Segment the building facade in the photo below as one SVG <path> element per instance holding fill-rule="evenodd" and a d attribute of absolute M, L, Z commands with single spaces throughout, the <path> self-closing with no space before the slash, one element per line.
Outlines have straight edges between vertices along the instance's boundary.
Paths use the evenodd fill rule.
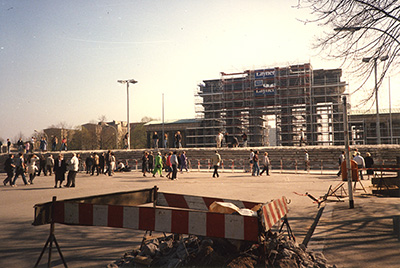
<path fill-rule="evenodd" d="M 344 145 L 343 124 L 343 110 L 342 97 L 345 92 L 346 83 L 341 81 L 342 69 L 322 70 L 313 70 L 310 63 L 304 64 L 245 71 L 237 73 L 221 73 L 221 79 L 205 80 L 199 86 L 195 96 L 197 117 L 203 121 L 198 126 L 187 129 L 187 147 L 206 147 L 215 146 L 215 137 L 220 132 L 227 133 L 232 137 L 240 138 L 244 132 L 248 138 L 248 146 L 267 146 L 271 145 L 286 146 L 298 145 L 303 132 L 307 145 Z M 270 135 L 274 136 L 275 144 L 271 144 Z"/>

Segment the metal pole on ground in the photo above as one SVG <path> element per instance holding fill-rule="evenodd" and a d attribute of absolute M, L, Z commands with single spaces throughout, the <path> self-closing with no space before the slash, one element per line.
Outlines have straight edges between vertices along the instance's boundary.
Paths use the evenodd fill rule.
<path fill-rule="evenodd" d="M 346 158 L 347 178 L 348 183 L 349 201 L 349 208 L 354 208 L 353 192 L 352 187 L 352 173 L 350 159 L 349 137 L 348 119 L 347 108 L 347 97 L 343 96 L 344 121 L 344 130 L 345 148 Z"/>

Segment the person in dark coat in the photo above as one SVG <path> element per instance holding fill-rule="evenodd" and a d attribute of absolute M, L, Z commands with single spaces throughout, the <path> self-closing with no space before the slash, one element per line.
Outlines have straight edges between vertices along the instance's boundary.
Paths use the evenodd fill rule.
<path fill-rule="evenodd" d="M 59 154 L 58 158 L 55 160 L 54 169 L 53 168 L 55 175 L 55 184 L 54 188 L 57 188 L 57 185 L 59 182 L 59 186 L 58 187 L 61 188 L 62 183 L 65 179 L 65 175 L 67 168 L 67 166 L 62 154 Z"/>
<path fill-rule="evenodd" d="M 104 152 L 100 154 L 99 157 L 99 172 L 100 174 L 104 174 L 105 159 L 105 155 Z"/>
<path fill-rule="evenodd" d="M 93 154 L 91 154 L 86 158 L 85 162 L 86 166 L 86 174 L 91 174 L 92 169 L 94 162 Z"/>
<path fill-rule="evenodd" d="M 372 168 L 372 167 L 374 163 L 374 161 L 369 152 L 368 153 L 367 151 L 366 156 L 364 159 L 365 163 L 365 167 L 368 168 Z M 373 170 L 371 170 L 367 169 L 368 180 L 371 177 L 369 176 L 374 174 Z"/>
<path fill-rule="evenodd" d="M 146 172 L 150 172 L 148 170 L 148 152 L 146 151 L 143 152 L 142 161 L 142 172 L 144 177 L 146 177 Z"/>
<path fill-rule="evenodd" d="M 40 176 L 41 172 L 43 171 L 45 177 L 47 175 L 46 168 L 46 159 L 43 154 L 39 154 L 39 168 L 37 174 L 37 176 Z"/>
<path fill-rule="evenodd" d="M 14 156 L 15 155 L 9 154 L 9 156 L 5 162 L 4 167 L 5 172 L 6 170 L 7 176 L 3 183 L 6 187 L 7 181 L 11 186 L 12 184 L 12 179 L 14 175 L 15 164 L 14 163 Z"/>

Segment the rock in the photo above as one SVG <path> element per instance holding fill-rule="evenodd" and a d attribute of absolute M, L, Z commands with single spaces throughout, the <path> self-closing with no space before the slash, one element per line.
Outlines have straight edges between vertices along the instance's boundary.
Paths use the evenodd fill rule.
<path fill-rule="evenodd" d="M 316 252 L 307 252 L 304 245 L 298 245 L 294 240 L 289 240 L 283 235 L 270 233 L 262 243 L 258 244 L 242 241 L 236 241 L 219 238 L 197 237 L 192 235 L 185 237 L 178 235 L 174 235 L 146 241 L 141 251 L 134 251 L 125 254 L 122 260 L 109 265 L 108 268 L 143 267 L 138 265 L 144 265 L 148 267 L 216 267 L 243 268 L 264 267 L 265 261 L 268 267 L 273 268 L 277 267 L 286 268 L 336 268 L 336 265 L 330 265 L 322 253 Z"/>

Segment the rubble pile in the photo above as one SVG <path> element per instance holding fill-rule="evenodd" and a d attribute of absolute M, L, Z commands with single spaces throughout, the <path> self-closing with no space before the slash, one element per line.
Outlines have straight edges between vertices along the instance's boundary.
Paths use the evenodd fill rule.
<path fill-rule="evenodd" d="M 306 252 L 305 247 L 291 240 L 280 234 L 271 234 L 264 242 L 259 244 L 243 241 L 203 237 L 199 237 L 191 235 L 184 238 L 179 235 L 174 235 L 158 238 L 149 239 L 144 242 L 140 250 L 135 250 L 131 252 L 125 253 L 124 257 L 114 263 L 107 266 L 109 268 L 148 267 L 221 267 L 238 268 L 244 267 L 248 268 L 255 267 L 309 268 L 335 268 L 335 265 L 329 265 L 322 253 Z"/>

